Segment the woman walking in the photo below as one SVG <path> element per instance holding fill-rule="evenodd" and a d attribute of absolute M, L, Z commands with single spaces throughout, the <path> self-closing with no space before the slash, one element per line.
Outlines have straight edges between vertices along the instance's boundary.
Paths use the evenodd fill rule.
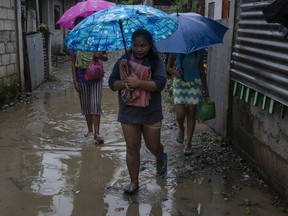
<path fill-rule="evenodd" d="M 148 30 L 137 29 L 132 36 L 132 48 L 127 55 L 123 55 L 115 64 L 111 75 L 109 78 L 109 86 L 114 91 L 118 91 L 119 105 L 118 121 L 121 123 L 124 137 L 126 142 L 126 161 L 130 177 L 130 183 L 124 187 L 124 192 L 133 193 L 137 191 L 139 187 L 140 153 L 141 145 L 141 137 L 143 136 L 146 146 L 156 159 L 156 178 L 165 178 L 167 171 L 167 155 L 164 151 L 160 139 L 162 120 L 163 118 L 161 92 L 164 89 L 167 77 L 164 63 L 154 47 L 153 38 Z M 140 97 L 145 96 L 146 99 L 140 98 L 139 103 L 133 101 L 133 96 L 129 97 L 130 93 L 134 94 L 136 90 L 139 93 Z M 127 62 L 127 58 L 131 63 L 126 65 L 128 68 L 128 76 L 122 75 L 123 63 Z M 148 77 L 144 73 L 148 73 L 151 69 L 151 79 L 142 80 L 138 77 Z"/>
<path fill-rule="evenodd" d="M 173 96 L 176 118 L 178 125 L 179 132 L 176 141 L 180 143 L 184 143 L 185 133 L 185 128 L 184 123 L 186 118 L 186 138 L 184 150 L 184 155 L 192 155 L 192 139 L 194 132 L 196 120 L 196 114 L 197 106 L 202 96 L 209 96 L 208 86 L 207 84 L 205 70 L 204 66 L 203 59 L 205 52 L 204 48 L 203 50 L 198 50 L 189 54 L 170 54 L 168 59 L 167 70 L 173 77 Z"/>

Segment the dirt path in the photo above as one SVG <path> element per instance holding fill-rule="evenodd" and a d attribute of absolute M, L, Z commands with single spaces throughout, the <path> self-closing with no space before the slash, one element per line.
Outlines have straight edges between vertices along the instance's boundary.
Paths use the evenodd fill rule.
<path fill-rule="evenodd" d="M 241 157 L 240 158 L 230 145 L 225 143 L 224 139 L 209 128 L 205 124 L 197 123 L 193 141 L 193 149 L 194 153 L 190 156 L 184 156 L 182 152 L 183 147 L 175 141 L 177 133 L 177 127 L 173 111 L 173 107 L 170 103 L 171 99 L 167 89 L 163 93 L 163 98 L 165 102 L 163 108 L 165 117 L 163 122 L 162 141 L 165 146 L 165 150 L 169 156 L 169 167 L 176 174 L 178 183 L 188 178 L 192 179 L 196 182 L 201 183 L 212 183 L 212 179 L 215 179 L 215 176 L 221 176 L 224 182 L 222 182 L 225 186 L 225 190 L 219 192 L 219 196 L 224 200 L 228 202 L 232 200 L 238 200 L 238 204 L 246 208 L 247 214 L 250 215 L 250 210 L 256 207 L 265 207 L 257 201 L 257 196 L 249 195 L 249 191 L 251 188 L 256 189 L 266 194 L 271 197 L 270 204 L 272 206 L 279 209 L 283 213 L 288 211 L 287 207 L 281 200 L 261 179 Z M 107 86 L 107 79 L 114 63 L 122 52 L 111 52 L 109 55 L 109 61 L 105 66 L 107 71 L 105 83 Z M 61 80 L 70 80 L 64 75 L 68 73 L 63 73 L 60 77 Z M 148 152 L 146 157 L 152 157 Z M 244 196 L 244 200 L 240 198 Z M 58 85 L 62 87 L 64 85 Z"/>
<path fill-rule="evenodd" d="M 162 138 L 162 142 L 165 146 L 165 150 L 169 156 L 169 170 L 168 174 L 172 176 L 177 185 L 183 183 L 183 187 L 188 186 L 187 182 L 191 182 L 196 185 L 212 185 L 216 189 L 210 193 L 222 201 L 220 204 L 211 208 L 219 209 L 227 215 L 236 215 L 233 211 L 234 206 L 241 207 L 245 215 L 259 215 L 264 216 L 273 214 L 266 214 L 261 212 L 277 212 L 277 216 L 286 214 L 288 210 L 279 197 L 254 173 L 249 165 L 240 157 L 237 154 L 230 145 L 226 144 L 224 139 L 215 133 L 204 124 L 197 123 L 193 141 L 193 154 L 190 156 L 184 156 L 182 152 L 183 146 L 177 143 L 175 140 L 177 133 L 177 128 L 173 111 L 173 106 L 168 102 L 170 97 L 167 88 L 163 93 L 164 105 L 163 109 L 165 117 L 163 123 Z M 46 82 L 37 88 L 33 93 L 46 92 L 61 92 L 68 88 L 71 88 L 71 74 L 69 58 L 61 56 L 54 65 L 52 77 L 56 79 L 51 82 Z M 107 81 L 112 67 L 119 56 L 122 52 L 111 52 L 109 55 L 109 60 L 105 65 L 106 72 L 104 84 L 107 88 Z M 154 159 L 149 152 L 145 151 L 143 156 L 144 160 L 153 161 Z M 27 102 L 29 98 L 32 103 L 34 99 L 33 95 L 27 94 L 23 102 Z M 191 214 L 197 212 L 197 209 L 189 207 Z M 212 216 L 217 215 L 207 211 L 205 215 Z M 174 215 L 185 215 L 183 212 L 179 211 Z M 202 188 L 198 195 L 204 192 Z M 225 207 L 225 211 L 220 209 Z M 180 194 L 181 197 L 186 195 Z"/>

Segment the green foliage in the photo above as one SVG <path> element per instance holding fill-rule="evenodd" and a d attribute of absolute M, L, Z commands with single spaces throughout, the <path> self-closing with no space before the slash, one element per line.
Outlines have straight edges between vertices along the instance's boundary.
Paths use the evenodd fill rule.
<path fill-rule="evenodd" d="M 47 24 L 44 24 L 42 23 L 37 26 L 37 31 L 40 32 L 45 33 L 49 33 L 50 32 L 49 27 Z"/>
<path fill-rule="evenodd" d="M 173 3 L 174 5 L 173 4 L 175 11 L 176 12 L 183 12 L 183 8 L 186 3 L 187 5 L 187 0 L 177 0 Z"/>
<path fill-rule="evenodd" d="M 219 143 L 226 143 L 225 139 L 223 137 L 219 136 L 207 136 L 207 134 L 202 134 L 200 137 L 201 142 L 207 142 L 216 144 Z"/>
<path fill-rule="evenodd" d="M 196 0 L 194 0 L 192 3 L 192 7 L 191 11 L 193 12 L 197 12 L 197 4 Z"/>
<path fill-rule="evenodd" d="M 288 213 L 288 207 L 281 207 L 279 210 L 281 211 L 279 212 Z"/>
<path fill-rule="evenodd" d="M 32 11 L 30 10 L 35 10 L 36 9 L 36 5 L 35 0 L 25 0 L 25 5 L 29 6 L 28 7 L 28 10 Z"/>
<path fill-rule="evenodd" d="M 249 215 L 253 215 L 253 212 L 251 208 L 249 207 L 247 207 L 246 210 L 246 214 Z"/>
<path fill-rule="evenodd" d="M 51 74 L 48 79 L 47 81 L 52 82 L 59 82 L 60 80 L 55 74 Z"/>
<path fill-rule="evenodd" d="M 173 12 L 177 12 L 178 11 L 179 13 L 183 12 L 187 12 L 184 10 L 186 10 L 188 2 L 188 0 L 175 0 L 170 8 Z M 196 12 L 197 8 L 197 0 L 192 0 L 192 6 L 191 10 L 192 12 Z"/>
<path fill-rule="evenodd" d="M 133 4 L 133 0 L 125 0 L 120 2 L 122 3 L 120 4 L 127 5 L 132 5 Z"/>
<path fill-rule="evenodd" d="M 19 93 L 19 84 L 16 80 L 13 84 L 4 84 L 0 86 L 0 106 L 4 106 L 3 105 L 15 100 L 17 97 Z"/>

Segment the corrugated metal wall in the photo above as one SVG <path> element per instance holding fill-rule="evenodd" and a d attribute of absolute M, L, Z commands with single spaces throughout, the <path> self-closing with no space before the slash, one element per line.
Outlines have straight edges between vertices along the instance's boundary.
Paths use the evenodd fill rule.
<path fill-rule="evenodd" d="M 239 83 L 249 89 L 268 97 L 272 100 L 288 106 L 288 39 L 283 37 L 283 36 L 279 31 L 279 24 L 268 24 L 265 20 L 261 9 L 273 1 L 243 0 L 240 6 L 240 18 L 236 28 L 236 32 L 231 63 L 231 78 L 235 83 Z"/>

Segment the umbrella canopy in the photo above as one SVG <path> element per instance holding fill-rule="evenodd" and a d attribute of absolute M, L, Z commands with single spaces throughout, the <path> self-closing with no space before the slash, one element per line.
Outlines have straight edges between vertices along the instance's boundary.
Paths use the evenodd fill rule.
<path fill-rule="evenodd" d="M 187 54 L 199 49 L 212 45 L 223 42 L 223 38 L 228 28 L 217 22 L 211 19 L 204 17 L 196 13 L 191 12 L 187 13 L 174 13 L 169 15 L 180 22 L 177 30 L 168 38 L 159 42 L 155 43 L 155 45 L 159 52 L 176 53 L 180 53 Z"/>
<path fill-rule="evenodd" d="M 92 14 L 97 11 L 105 9 L 112 6 L 114 6 L 117 4 L 108 1 L 102 0 L 87 0 L 89 1 L 80 2 L 68 9 L 61 17 L 57 22 L 57 24 L 58 24 L 64 28 L 70 28 L 70 29 L 74 28 L 75 24 L 74 23 L 77 17 L 84 17 L 84 18 Z"/>
<path fill-rule="evenodd" d="M 64 42 L 68 49 L 87 51 L 100 51 L 115 50 L 126 49 L 127 47 L 131 47 L 131 37 L 133 32 L 138 29 L 145 29 L 149 31 L 155 41 L 163 40 L 172 34 L 178 28 L 178 21 L 172 18 L 167 14 L 160 10 L 146 5 L 116 5 L 100 11 L 96 12 L 83 20 L 67 35 Z"/>

